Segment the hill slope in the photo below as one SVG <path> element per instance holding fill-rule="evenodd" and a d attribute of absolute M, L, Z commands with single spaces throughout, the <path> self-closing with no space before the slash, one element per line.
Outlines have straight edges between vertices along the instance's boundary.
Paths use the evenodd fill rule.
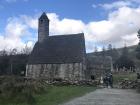
<path fill-rule="evenodd" d="M 121 55 L 123 51 L 123 48 L 116 48 L 118 49 L 113 49 L 113 51 L 114 51 L 112 55 L 111 55 L 109 50 L 104 51 L 106 52 L 100 51 L 102 52 L 97 52 L 87 53 L 87 56 L 92 56 L 90 57 L 95 56 L 102 56 L 104 54 L 106 56 L 112 56 L 113 60 L 114 63 L 116 59 L 117 60 Z M 136 51 L 137 45 L 135 45 L 127 47 L 128 51 L 129 58 L 134 61 L 135 64 L 137 68 L 140 68 L 140 59 L 139 61 L 136 57 Z"/>

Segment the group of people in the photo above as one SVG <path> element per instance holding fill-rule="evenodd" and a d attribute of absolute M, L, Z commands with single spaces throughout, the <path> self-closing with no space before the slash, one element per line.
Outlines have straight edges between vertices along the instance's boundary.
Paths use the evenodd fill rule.
<path fill-rule="evenodd" d="M 101 84 L 102 84 L 107 87 L 109 88 L 113 88 L 113 77 L 112 73 L 106 73 L 104 77 L 101 77 Z"/>

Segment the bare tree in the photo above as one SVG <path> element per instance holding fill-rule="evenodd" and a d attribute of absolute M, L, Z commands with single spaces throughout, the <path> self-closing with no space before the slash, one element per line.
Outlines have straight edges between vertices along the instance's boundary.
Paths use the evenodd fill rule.
<path fill-rule="evenodd" d="M 94 48 L 94 51 L 95 53 L 98 52 L 98 49 L 96 45 Z"/>
<path fill-rule="evenodd" d="M 33 48 L 29 47 L 27 45 L 22 49 L 21 53 L 24 54 L 29 55 L 31 53 L 32 49 Z"/>
<path fill-rule="evenodd" d="M 106 50 L 104 46 L 102 48 L 102 56 L 105 56 Z"/>
<path fill-rule="evenodd" d="M 18 52 L 16 48 L 13 48 L 15 49 L 11 49 L 9 52 L 9 55 L 16 55 Z"/>

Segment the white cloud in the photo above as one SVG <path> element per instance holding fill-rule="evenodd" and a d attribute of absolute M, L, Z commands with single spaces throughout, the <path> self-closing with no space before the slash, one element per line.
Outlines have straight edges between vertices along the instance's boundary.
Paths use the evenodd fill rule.
<path fill-rule="evenodd" d="M 65 34 L 78 33 L 83 32 L 85 25 L 81 20 L 68 19 L 64 18 L 65 19 L 60 20 L 57 18 L 52 18 L 51 20 L 51 14 L 49 15 L 48 13 L 48 17 L 49 16 L 51 21 L 50 22 L 50 33 L 53 34 L 57 34 L 55 35 L 61 34 Z"/>
<path fill-rule="evenodd" d="M 88 30 L 94 29 L 91 31 L 91 35 L 94 35 L 92 36 L 97 38 L 96 39 L 94 42 L 96 41 L 100 41 L 97 43 L 107 44 L 111 43 L 114 44 L 119 47 L 124 45 L 122 45 L 126 36 L 127 36 L 127 40 L 129 37 L 129 41 L 128 43 L 126 39 L 126 43 L 129 45 L 137 44 L 138 40 L 136 36 L 136 33 L 140 26 L 140 19 L 139 21 L 140 13 L 140 8 L 135 9 L 127 7 L 123 7 L 113 12 L 109 13 L 109 16 L 107 20 L 95 22 L 91 22 L 89 25 L 91 29 Z M 133 34 L 133 38 L 132 40 L 132 36 Z M 135 38 L 134 36 L 135 33 Z M 132 43 L 129 43 L 130 42 Z"/>
<path fill-rule="evenodd" d="M 112 3 L 107 4 L 109 3 L 103 4 L 99 4 L 99 6 L 105 9 L 107 9 L 107 10 L 120 8 L 126 6 L 132 6 L 133 5 L 131 1 L 130 0 L 128 1 L 116 1 Z"/>
<path fill-rule="evenodd" d="M 106 44 L 106 45 L 110 43 L 118 47 L 122 47 L 124 44 L 125 42 L 128 45 L 133 45 L 138 43 L 137 35 L 136 31 L 137 32 L 140 27 L 140 19 L 139 21 L 140 13 L 140 8 L 120 7 L 119 9 L 109 13 L 108 15 L 108 19 L 96 22 L 91 22 L 87 25 L 88 27 L 86 31 L 88 30 L 87 35 L 91 41 L 95 42 L 102 45 L 102 44 Z M 90 50 L 89 48 L 88 50 Z"/>
<path fill-rule="evenodd" d="M 31 29 L 38 28 L 32 25 L 35 25 L 33 24 L 35 20 L 38 20 L 34 18 L 36 17 L 32 17 L 32 20 L 30 16 L 28 16 L 28 19 L 26 15 L 22 15 L 18 17 L 12 17 L 8 18 L 6 27 L 5 28 L 5 32 L 1 33 L 0 36 L 0 50 L 6 49 L 7 50 L 11 49 L 16 48 L 19 50 L 20 50 L 26 46 L 27 45 L 31 47 L 32 44 L 33 46 L 34 39 L 32 34 L 34 34 L 29 30 Z M 37 24 L 36 22 L 35 24 Z"/>
<path fill-rule="evenodd" d="M 11 49 L 16 48 L 19 50 L 23 48 L 24 47 L 24 43 L 21 43 L 23 42 L 19 39 L 11 39 L 7 37 L 5 37 L 1 35 L 0 36 L 0 50 L 6 49 L 7 50 Z"/>
<path fill-rule="evenodd" d="M 87 51 L 93 51 L 96 44 L 100 49 L 103 45 L 105 46 L 110 43 L 117 47 L 123 47 L 125 42 L 128 45 L 133 45 L 138 43 L 137 34 L 137 32 L 140 27 L 140 18 L 139 20 L 140 14 L 140 8 L 133 8 L 125 6 L 123 6 L 114 11 L 110 11 L 108 14 L 108 18 L 104 20 L 98 21 L 92 21 L 86 24 L 81 20 L 70 19 L 66 18 L 60 19 L 58 15 L 54 13 L 49 13 L 47 14 L 50 20 L 50 35 L 68 34 L 84 32 L 85 34 L 86 43 Z M 26 41 L 29 46 L 33 46 L 33 44 L 37 39 L 38 19 L 40 15 L 30 16 L 24 15 L 22 15 L 18 17 L 12 17 L 8 19 L 7 25 L 5 28 L 5 32 L 1 33 L 0 36 L 0 49 L 2 49 L 6 47 L 11 48 L 17 47 L 15 48 L 17 48 L 25 46 L 25 39 L 27 40 Z"/>
<path fill-rule="evenodd" d="M 27 32 L 27 26 L 23 24 L 21 24 L 17 22 L 10 21 L 6 27 L 5 32 L 7 33 L 5 33 L 7 37 L 15 39 L 16 37 L 17 39 L 23 35 L 25 35 Z M 14 26 L 13 27 L 13 25 L 14 25 Z"/>
<path fill-rule="evenodd" d="M 25 15 L 21 15 L 20 18 L 20 20 L 24 22 L 24 24 L 25 24 L 29 27 L 33 29 L 37 29 L 38 27 L 38 15 L 37 15 L 33 17 Z"/>

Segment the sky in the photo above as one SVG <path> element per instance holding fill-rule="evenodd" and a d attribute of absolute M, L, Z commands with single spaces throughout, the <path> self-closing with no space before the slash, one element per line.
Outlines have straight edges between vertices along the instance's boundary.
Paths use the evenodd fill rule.
<path fill-rule="evenodd" d="M 50 35 L 74 34 L 79 33 L 84 33 L 85 37 L 86 47 L 86 52 L 93 52 L 96 46 L 100 51 L 103 46 L 107 48 L 108 44 L 112 44 L 112 46 L 117 48 L 122 47 L 125 45 L 129 46 L 138 44 L 137 32 L 140 28 L 140 0 L 0 0 L 0 50 L 6 49 L 7 50 L 15 48 L 20 50 L 26 46 L 33 47 L 37 40 L 38 30 L 38 19 L 43 12 L 45 12 L 50 20 Z"/>

